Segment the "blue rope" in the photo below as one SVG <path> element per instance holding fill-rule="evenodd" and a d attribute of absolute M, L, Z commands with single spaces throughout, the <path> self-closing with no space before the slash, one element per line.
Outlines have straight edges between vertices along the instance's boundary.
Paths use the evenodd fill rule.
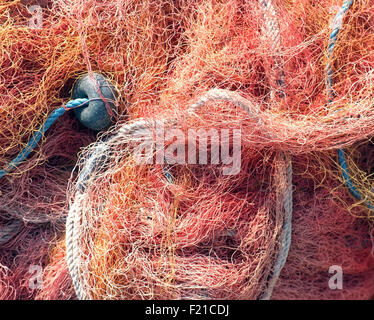
<path fill-rule="evenodd" d="M 61 107 L 53 111 L 51 115 L 47 119 L 44 124 L 40 127 L 38 131 L 35 132 L 26 146 L 18 155 L 18 156 L 9 163 L 5 169 L 0 170 L 0 179 L 11 171 L 18 167 L 30 154 L 35 148 L 47 130 L 51 127 L 54 122 L 64 114 L 68 109 L 72 109 L 86 105 L 88 103 L 88 99 L 82 98 L 69 101 L 65 106 L 66 107 Z"/>
<path fill-rule="evenodd" d="M 327 76 L 327 88 L 329 95 L 329 102 L 331 103 L 334 97 L 333 82 L 333 69 L 331 64 L 333 53 L 336 43 L 339 32 L 342 28 L 342 22 L 344 17 L 346 13 L 353 4 L 353 0 L 345 0 L 344 4 L 336 16 L 334 20 L 333 29 L 330 35 L 330 40 L 328 48 L 328 58 L 329 60 L 326 68 Z"/>
<path fill-rule="evenodd" d="M 169 183 L 174 183 L 174 179 L 170 172 L 170 166 L 165 166 L 164 170 L 164 174 Z"/>
<path fill-rule="evenodd" d="M 346 0 L 338 13 L 335 18 L 334 22 L 333 29 L 330 35 L 330 40 L 328 48 L 328 57 L 329 61 L 326 68 L 327 76 L 327 90 L 329 94 L 329 104 L 333 101 L 335 95 L 333 88 L 333 69 L 331 63 L 335 46 L 339 32 L 342 28 L 342 22 L 346 13 L 353 4 L 353 0 Z M 352 180 L 350 175 L 345 153 L 343 149 L 338 149 L 338 160 L 341 170 L 344 182 L 347 187 L 352 195 L 359 200 L 363 200 L 362 196 L 355 186 Z M 370 209 L 374 209 L 374 206 L 366 202 L 367 207 Z"/>

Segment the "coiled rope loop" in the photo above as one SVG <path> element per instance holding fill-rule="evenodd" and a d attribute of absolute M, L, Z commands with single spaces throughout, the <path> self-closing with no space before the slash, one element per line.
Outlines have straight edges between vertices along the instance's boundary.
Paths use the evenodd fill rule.
<path fill-rule="evenodd" d="M 86 273 L 82 271 L 83 263 L 83 253 L 80 244 L 84 237 L 83 208 L 84 194 L 88 180 L 97 169 L 105 170 L 105 163 L 110 152 L 111 137 L 106 141 L 100 141 L 94 146 L 90 157 L 85 161 L 77 180 L 76 185 L 76 193 L 73 202 L 70 207 L 66 223 L 66 252 L 68 267 L 77 297 L 81 300 L 87 300 L 92 298 L 87 290 L 88 286 L 84 276 Z M 276 214 L 283 217 L 283 229 L 281 233 L 281 248 L 275 263 L 274 269 L 270 278 L 265 296 L 271 295 L 271 291 L 285 262 L 290 244 L 291 228 L 292 206 L 292 170 L 290 157 L 280 152 L 277 157 L 281 167 L 282 182 L 276 184 L 277 192 L 281 206 L 277 206 Z M 197 111 L 207 103 L 213 101 L 227 101 L 247 112 L 250 115 L 256 120 L 259 118 L 254 104 L 237 93 L 232 91 L 221 89 L 212 89 L 202 96 L 197 102 L 190 106 L 188 113 L 192 114 Z M 115 137 L 125 141 L 137 140 L 139 136 L 146 137 L 148 132 L 150 137 L 153 137 L 153 129 L 157 122 L 161 122 L 165 124 L 173 125 L 176 120 L 156 120 L 153 122 L 140 119 L 137 122 L 126 124 L 119 128 Z"/>

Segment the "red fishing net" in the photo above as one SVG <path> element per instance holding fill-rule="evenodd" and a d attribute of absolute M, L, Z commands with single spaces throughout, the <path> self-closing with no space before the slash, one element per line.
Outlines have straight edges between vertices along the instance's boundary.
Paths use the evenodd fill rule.
<path fill-rule="evenodd" d="M 0 166 L 4 166 L 17 155 L 50 112 L 68 100 L 74 80 L 87 71 L 105 74 L 119 90 L 120 117 L 117 125 L 79 155 L 78 170 L 73 170 L 79 150 L 95 140 L 95 134 L 82 126 L 72 115 L 65 115 L 49 131 L 40 147 L 15 171 L 0 180 L 0 225 L 9 228 L 15 220 L 21 220 L 23 225 L 15 224 L 12 235 L 0 244 L 0 297 L 11 299 L 69 299 L 79 297 L 102 299 L 214 299 L 255 299 L 270 296 L 275 299 L 369 299 L 374 293 L 374 271 L 372 214 L 365 204 L 372 196 L 372 146 L 368 141 L 373 134 L 374 2 L 370 0 L 355 1 L 343 18 L 332 58 L 328 56 L 330 35 L 344 1 L 285 0 L 249 1 L 230 0 L 162 1 L 58 0 L 43 4 L 43 26 L 39 30 L 26 27 L 31 15 L 21 1 L 0 2 Z M 239 173 L 225 176 L 223 164 L 137 164 L 134 151 L 144 137 L 153 138 L 155 121 L 162 121 L 167 129 L 177 128 L 187 135 L 188 130 L 240 130 L 241 155 Z M 352 182 L 364 197 L 356 200 L 345 186 L 337 160 L 337 148 L 345 148 Z M 287 253 L 287 201 L 290 197 L 287 159 L 292 160 L 292 242 Z M 29 265 L 40 265 L 43 270 L 43 288 L 30 289 Z M 329 286 L 331 266 L 340 266 L 343 272 L 343 289 L 332 290 Z M 74 218 L 74 237 L 68 236 L 65 248 L 64 225 L 68 210 Z M 326 67 L 332 65 L 334 100 L 328 101 Z M 94 167 L 90 161 L 100 145 L 96 155 L 101 157 Z M 209 153 L 215 142 L 220 141 L 221 137 L 207 141 Z M 163 142 L 168 147 L 173 141 L 170 137 Z M 190 145 L 190 138 L 177 145 Z M 91 173 L 81 182 L 88 167 Z M 235 144 L 230 136 L 231 152 Z M 287 257 L 285 267 L 279 262 Z"/>

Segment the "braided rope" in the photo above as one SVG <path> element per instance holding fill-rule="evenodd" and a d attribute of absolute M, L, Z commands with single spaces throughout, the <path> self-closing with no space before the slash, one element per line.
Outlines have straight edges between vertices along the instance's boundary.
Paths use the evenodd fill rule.
<path fill-rule="evenodd" d="M 83 195 L 82 194 L 78 194 L 73 205 L 72 206 L 69 211 L 66 224 L 66 257 L 69 271 L 73 284 L 76 295 L 79 300 L 91 300 L 91 298 L 86 292 L 83 288 L 82 284 L 83 280 L 81 276 L 81 263 L 79 245 L 80 238 L 79 235 L 79 230 L 81 226 L 80 216 L 79 213 Z"/>
<path fill-rule="evenodd" d="M 83 197 L 87 182 L 94 171 L 105 159 L 105 151 L 109 149 L 106 141 L 102 141 L 96 145 L 90 158 L 86 162 L 85 166 L 78 177 L 77 185 L 79 192 L 75 200 L 70 209 L 66 222 L 66 237 L 67 263 L 77 297 L 80 300 L 91 300 L 91 298 L 87 292 L 83 288 L 82 282 L 85 280 L 80 276 L 82 275 L 81 268 L 81 256 L 79 248 L 81 229 L 82 225 L 81 221 L 82 217 L 79 213 L 82 207 Z M 144 123 L 138 127 L 140 128 L 144 127 Z"/>
<path fill-rule="evenodd" d="M 335 95 L 333 87 L 333 66 L 334 50 L 338 37 L 340 31 L 343 27 L 343 20 L 346 14 L 350 8 L 353 4 L 353 0 L 345 0 L 341 8 L 335 17 L 333 23 L 332 27 L 332 31 L 330 35 L 330 39 L 328 47 L 328 62 L 326 68 L 326 87 L 329 97 L 329 103 L 333 102 Z M 342 149 L 338 149 L 338 162 L 341 169 L 342 176 L 345 184 L 349 190 L 352 195 L 359 200 L 362 200 L 363 198 L 361 194 L 352 181 L 347 162 L 344 150 Z M 366 202 L 366 206 L 370 209 L 374 210 L 374 206 Z"/>
<path fill-rule="evenodd" d="M 58 118 L 59 118 L 68 110 L 79 107 L 85 105 L 88 101 L 88 99 L 76 99 L 70 101 L 63 107 L 61 107 L 53 111 L 50 116 L 46 119 L 45 123 L 36 131 L 33 134 L 30 140 L 24 149 L 19 153 L 17 157 L 10 162 L 5 169 L 0 170 L 0 179 L 7 174 L 19 166 L 30 154 L 35 148 L 46 132 Z"/>
<path fill-rule="evenodd" d="M 281 272 L 286 262 L 291 244 L 292 228 L 292 213 L 293 209 L 292 182 L 292 163 L 290 155 L 286 153 L 279 153 L 278 156 L 281 159 L 282 163 L 280 163 L 281 169 L 281 175 L 280 179 L 283 183 L 281 188 L 283 188 L 278 202 L 283 202 L 284 218 L 281 233 L 279 237 L 280 241 L 280 246 L 277 259 L 271 272 L 271 276 L 267 283 L 267 287 L 263 294 L 261 295 L 260 300 L 268 300 L 270 299 Z"/>
<path fill-rule="evenodd" d="M 287 259 L 291 242 L 292 226 L 292 174 L 292 164 L 290 155 L 285 153 L 281 153 L 277 156 L 282 160 L 282 170 L 280 179 L 284 180 L 285 184 L 282 194 L 283 199 L 278 199 L 278 203 L 283 201 L 284 218 L 281 233 L 279 237 L 280 245 L 278 255 L 271 271 L 270 272 L 270 277 L 267 281 L 266 287 L 263 293 L 260 297 L 260 300 L 269 300 Z M 273 5 L 273 0 L 260 0 L 260 3 L 264 12 L 265 28 L 262 29 L 264 33 L 271 41 L 271 48 L 272 53 L 277 54 L 281 51 L 281 43 L 280 26 L 279 26 L 277 13 Z M 275 68 L 277 72 L 277 79 L 276 83 L 280 88 L 280 92 L 279 97 L 285 97 L 282 88 L 285 84 L 283 80 L 284 76 L 282 61 L 278 58 L 274 56 Z M 274 91 L 276 90 L 272 90 L 271 98 L 275 98 Z"/>
<path fill-rule="evenodd" d="M 280 27 L 278 21 L 277 13 L 273 5 L 273 0 L 260 0 L 261 9 L 262 9 L 265 22 L 262 27 L 262 31 L 265 36 L 270 39 L 270 48 L 271 52 L 277 55 L 279 54 L 281 47 L 281 40 Z M 282 64 L 282 60 L 278 57 L 274 55 L 274 61 L 275 67 L 273 70 L 277 71 L 276 81 L 276 85 L 282 88 L 285 84 L 283 79 L 284 75 Z M 272 98 L 274 98 L 274 90 L 272 90 Z M 282 91 L 280 96 L 284 95 Z"/>

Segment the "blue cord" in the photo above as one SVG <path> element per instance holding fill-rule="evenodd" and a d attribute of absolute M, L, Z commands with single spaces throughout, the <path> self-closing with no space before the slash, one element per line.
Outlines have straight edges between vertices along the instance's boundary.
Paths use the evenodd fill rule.
<path fill-rule="evenodd" d="M 174 179 L 170 172 L 170 166 L 165 166 L 164 170 L 164 174 L 169 183 L 174 183 Z M 165 158 L 164 158 L 165 160 L 167 159 Z"/>
<path fill-rule="evenodd" d="M 339 32 L 342 28 L 342 22 L 344 17 L 346 13 L 352 5 L 353 4 L 353 0 L 346 0 L 343 5 L 341 9 L 336 16 L 334 20 L 333 30 L 332 31 L 330 35 L 330 40 L 328 48 L 328 55 L 329 61 L 326 68 L 327 76 L 327 89 L 330 97 L 329 98 L 329 102 L 331 103 L 332 102 L 334 97 L 333 84 L 333 78 L 332 80 L 333 72 L 332 66 L 330 63 L 332 59 L 333 53 L 336 43 Z"/>
<path fill-rule="evenodd" d="M 333 69 L 331 63 L 333 53 L 339 32 L 342 28 L 342 22 L 344 17 L 346 13 L 353 4 L 353 0 L 346 0 L 343 5 L 341 9 L 336 16 L 334 22 L 333 30 L 330 35 L 330 40 L 328 48 L 328 55 L 329 61 L 326 68 L 327 76 L 327 88 L 329 95 L 329 101 L 330 103 L 334 100 L 333 82 Z M 350 192 L 353 196 L 359 200 L 363 199 L 361 194 L 355 186 L 352 180 L 350 175 L 346 158 L 345 153 L 343 149 L 338 149 L 338 160 L 341 170 L 345 185 L 347 186 Z M 370 209 L 374 209 L 374 206 L 366 202 L 367 207 Z"/>
<path fill-rule="evenodd" d="M 24 149 L 20 152 L 18 156 L 9 163 L 5 169 L 0 170 L 0 179 L 11 171 L 19 166 L 30 154 L 37 145 L 45 133 L 57 119 L 61 117 L 68 109 L 72 109 L 86 105 L 89 100 L 84 98 L 78 98 L 80 99 L 75 99 L 68 102 L 65 107 L 61 107 L 53 111 L 51 115 L 47 119 L 44 124 L 40 127 L 38 131 L 34 132 L 32 137 Z"/>

